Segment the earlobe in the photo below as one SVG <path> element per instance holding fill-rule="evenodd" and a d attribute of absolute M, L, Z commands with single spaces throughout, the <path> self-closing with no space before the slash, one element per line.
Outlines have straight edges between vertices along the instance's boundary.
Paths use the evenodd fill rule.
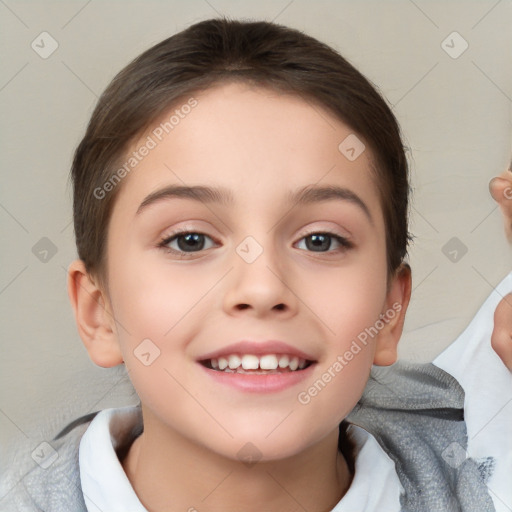
<path fill-rule="evenodd" d="M 376 341 L 374 360 L 374 364 L 380 366 L 388 366 L 396 362 L 397 358 L 397 349 L 398 343 L 402 334 L 407 308 L 410 300 L 412 283 L 411 270 L 409 264 L 403 263 L 397 270 L 391 281 L 384 308 L 380 318 L 382 327 L 379 331 Z"/>
<path fill-rule="evenodd" d="M 92 361 L 100 367 L 112 367 L 122 363 L 123 359 L 117 338 L 115 322 L 111 312 L 108 298 L 87 271 L 82 260 L 76 260 L 68 267 L 68 293 L 74 313 L 78 331 Z"/>

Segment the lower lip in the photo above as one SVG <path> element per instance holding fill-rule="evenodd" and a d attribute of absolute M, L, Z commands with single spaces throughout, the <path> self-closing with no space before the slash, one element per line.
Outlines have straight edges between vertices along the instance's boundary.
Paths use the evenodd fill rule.
<path fill-rule="evenodd" d="M 198 363 L 202 370 L 206 372 L 209 377 L 220 383 L 237 389 L 245 392 L 256 393 L 269 393 L 278 392 L 294 386 L 306 379 L 313 371 L 315 363 L 304 369 L 296 371 L 270 374 L 250 374 L 228 373 L 221 371 L 212 370 Z"/>

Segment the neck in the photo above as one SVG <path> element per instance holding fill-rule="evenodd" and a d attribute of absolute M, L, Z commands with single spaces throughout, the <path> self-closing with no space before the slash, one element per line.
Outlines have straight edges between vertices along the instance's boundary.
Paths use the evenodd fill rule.
<path fill-rule="evenodd" d="M 324 512 L 332 510 L 346 492 L 350 484 L 351 475 L 344 457 L 338 449 L 338 429 L 332 432 L 317 444 L 294 456 L 281 460 L 260 462 L 249 464 L 227 458 L 193 442 L 177 433 L 159 425 L 144 410 L 144 431 L 134 442 L 121 462 L 124 470 L 142 504 L 150 512 L 196 512 L 207 508 L 209 512 L 262 511 L 295 511 Z"/>

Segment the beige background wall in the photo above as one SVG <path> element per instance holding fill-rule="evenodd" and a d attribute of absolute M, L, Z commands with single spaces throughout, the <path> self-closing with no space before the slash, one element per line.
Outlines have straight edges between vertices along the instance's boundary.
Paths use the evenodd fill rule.
<path fill-rule="evenodd" d="M 414 190 L 411 231 L 417 236 L 410 253 L 415 285 L 400 356 L 422 361 L 429 361 L 462 331 L 493 288 L 512 268 L 512 253 L 503 236 L 500 215 L 488 193 L 488 181 L 507 166 L 511 155 L 512 85 L 512 1 L 460 1 L 400 0 L 394 1 L 236 1 L 232 0 L 148 1 L 0 1 L 1 67 L 0 71 L 1 145 L 0 225 L 1 229 L 0 303 L 2 331 L 0 365 L 0 421 L 2 466 L 10 463 L 8 448 L 15 442 L 27 446 L 26 457 L 42 441 L 51 439 L 59 426 L 86 412 L 137 401 L 121 367 L 109 371 L 92 365 L 76 332 L 65 288 L 66 268 L 75 255 L 68 174 L 73 151 L 81 138 L 95 102 L 115 73 L 142 51 L 195 21 L 221 15 L 272 20 L 301 29 L 335 47 L 381 88 L 400 120 L 410 152 Z M 446 256 L 453 248 L 466 253 L 455 263 Z M 455 236 L 455 246 L 445 246 Z M 59 46 L 50 56 L 51 44 Z"/>

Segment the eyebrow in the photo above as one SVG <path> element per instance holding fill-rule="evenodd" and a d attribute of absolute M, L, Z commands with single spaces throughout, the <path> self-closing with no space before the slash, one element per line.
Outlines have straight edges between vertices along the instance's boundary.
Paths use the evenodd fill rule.
<path fill-rule="evenodd" d="M 160 201 L 175 198 L 184 198 L 203 203 L 217 203 L 226 206 L 234 204 L 234 197 L 232 191 L 223 187 L 173 185 L 169 185 L 149 194 L 138 207 L 136 214 L 140 213 L 150 205 Z M 347 201 L 359 207 L 373 224 L 373 220 L 368 207 L 360 197 L 349 189 L 334 185 L 328 185 L 326 186 L 306 186 L 288 194 L 288 202 L 300 206 L 318 203 L 331 200 Z"/>

